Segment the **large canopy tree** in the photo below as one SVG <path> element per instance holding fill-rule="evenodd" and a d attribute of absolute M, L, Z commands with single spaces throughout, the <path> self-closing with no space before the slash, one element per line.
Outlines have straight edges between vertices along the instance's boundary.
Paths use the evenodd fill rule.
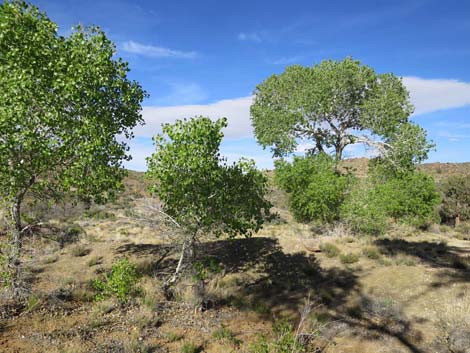
<path fill-rule="evenodd" d="M 113 191 L 119 187 L 124 173 L 121 162 L 130 158 L 124 138 L 132 138 L 132 128 L 143 121 L 140 113 L 142 100 L 146 94 L 138 83 L 127 79 L 128 64 L 114 57 L 116 50 L 115 46 L 100 29 L 78 27 L 67 37 L 58 36 L 56 24 L 34 6 L 21 1 L 7 1 L 0 5 L 0 199 L 8 205 L 15 233 L 12 240 L 14 259 L 18 259 L 22 227 L 21 206 L 26 196 L 58 198 L 71 191 L 77 196 L 91 200 L 101 201 L 113 195 Z"/>
<path fill-rule="evenodd" d="M 401 134 L 400 129 L 410 130 L 408 119 L 413 110 L 408 93 L 400 78 L 392 74 L 378 74 L 371 68 L 351 58 L 347 58 L 341 61 L 328 60 L 312 67 L 294 66 L 287 67 L 284 73 L 270 77 L 256 87 L 251 112 L 252 122 L 257 140 L 263 147 L 271 147 L 275 156 L 281 156 L 295 151 L 300 140 L 308 140 L 314 143 L 311 152 L 326 152 L 333 148 L 337 160 L 341 159 L 346 145 L 357 143 L 364 143 L 377 148 L 383 153 Z"/>

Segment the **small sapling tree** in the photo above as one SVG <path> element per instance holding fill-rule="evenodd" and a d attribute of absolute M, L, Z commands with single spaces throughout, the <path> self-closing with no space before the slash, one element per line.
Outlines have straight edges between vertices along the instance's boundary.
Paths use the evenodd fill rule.
<path fill-rule="evenodd" d="M 21 212 L 22 204 L 26 197 L 58 199 L 71 192 L 83 200 L 105 201 L 119 188 L 125 172 L 122 167 L 122 161 L 130 158 L 127 145 L 116 137 L 132 138 L 132 127 L 143 122 L 140 113 L 142 100 L 146 94 L 138 83 L 127 79 L 128 64 L 114 57 L 116 47 L 99 28 L 77 28 L 67 37 L 58 36 L 57 25 L 36 7 L 21 1 L 5 1 L 0 6 L 0 198 L 7 206 L 13 228 L 7 263 L 16 271 L 20 256 L 21 240 L 24 229 Z M 16 275 L 10 276 L 13 285 Z"/>
<path fill-rule="evenodd" d="M 168 285 L 176 281 L 183 267 L 186 258 L 195 259 L 195 243 L 202 235 L 218 237 L 224 235 L 231 237 L 242 235 L 248 236 L 260 229 L 269 212 L 271 205 L 264 197 L 267 190 L 267 179 L 255 166 L 253 161 L 242 159 L 237 163 L 229 164 L 220 156 L 219 147 L 223 137 L 222 129 L 228 125 L 225 117 L 214 122 L 206 117 L 197 117 L 187 120 L 179 120 L 172 124 L 163 124 L 163 134 L 154 137 L 156 152 L 147 159 L 148 167 L 147 176 L 153 183 L 150 188 L 151 192 L 158 196 L 163 205 L 162 211 L 180 230 L 181 251 L 177 267 L 173 276 L 169 279 Z"/>

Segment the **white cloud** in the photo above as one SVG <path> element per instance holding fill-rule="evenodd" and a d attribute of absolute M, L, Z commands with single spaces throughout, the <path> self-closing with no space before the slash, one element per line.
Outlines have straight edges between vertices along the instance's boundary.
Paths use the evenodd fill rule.
<path fill-rule="evenodd" d="M 188 52 L 184 51 L 175 50 L 163 47 L 151 45 L 143 44 L 132 41 L 127 41 L 122 44 L 122 49 L 127 52 L 139 55 L 156 58 L 172 57 L 175 58 L 195 58 L 198 56 L 197 52 L 191 51 Z"/>
<path fill-rule="evenodd" d="M 144 158 L 153 152 L 149 138 L 160 132 L 162 123 L 170 123 L 178 119 L 187 118 L 202 115 L 215 119 L 226 116 L 228 120 L 228 127 L 224 130 L 225 138 L 234 140 L 254 137 L 250 119 L 249 108 L 252 102 L 251 96 L 222 100 L 210 104 L 169 106 L 165 107 L 149 106 L 143 108 L 143 115 L 146 125 L 135 128 L 134 132 L 137 138 L 148 139 L 148 144 L 131 142 L 131 153 L 135 159 L 131 162 L 126 164 L 130 169 L 145 170 Z M 456 108 L 470 104 L 470 83 L 453 80 L 446 80 L 426 79 L 415 77 L 404 77 L 403 81 L 409 90 L 412 102 L 416 106 L 415 114 L 418 115 L 440 110 Z M 270 167 L 269 157 L 265 155 L 260 155 L 253 153 L 252 156 L 261 167 Z M 348 155 L 368 155 L 370 151 L 364 151 L 355 145 L 350 147 L 344 152 Z M 468 138 L 467 134 L 452 135 L 442 131 L 439 136 L 447 137 L 453 141 Z M 302 152 L 313 146 L 306 142 L 298 145 L 297 152 Z M 228 155 L 230 160 L 238 159 L 239 155 L 232 150 Z M 242 154 L 249 156 L 250 152 Z"/>
<path fill-rule="evenodd" d="M 261 36 L 259 33 L 255 32 L 248 33 L 242 32 L 238 34 L 237 38 L 242 41 L 246 41 L 261 42 L 262 40 Z"/>
<path fill-rule="evenodd" d="M 252 137 L 252 130 L 249 111 L 252 100 L 251 96 L 222 100 L 210 104 L 198 105 L 178 105 L 165 107 L 149 106 L 143 108 L 143 116 L 147 125 L 135 129 L 136 136 L 150 137 L 159 131 L 161 123 L 172 122 L 178 119 L 192 117 L 198 115 L 208 116 L 214 119 L 228 117 L 228 127 L 225 132 L 227 138 L 234 139 Z M 470 104 L 470 83 L 453 80 L 439 79 L 426 79 L 415 77 L 404 77 L 403 80 L 410 92 L 412 102 L 415 106 L 415 114 L 418 115 L 440 110 L 456 108 Z M 203 93 L 191 85 L 186 89 L 198 96 Z M 179 102 L 185 102 L 183 96 Z"/>
<path fill-rule="evenodd" d="M 418 115 L 433 112 L 435 111 L 462 107 L 466 105 L 470 105 L 470 83 L 449 79 L 425 79 L 417 77 L 404 77 L 403 81 L 410 92 L 411 101 L 415 106 L 415 115 Z"/>
<path fill-rule="evenodd" d="M 163 107 L 144 107 L 142 112 L 146 125 L 137 127 L 134 131 L 136 136 L 141 137 L 150 137 L 161 131 L 161 124 L 174 122 L 177 119 L 187 118 L 202 115 L 215 119 L 223 117 L 227 117 L 228 121 L 228 126 L 224 132 L 226 138 L 233 139 L 252 137 L 252 131 L 249 110 L 252 100 L 250 96 L 238 98 L 223 100 L 211 104 L 201 105 L 187 105 Z"/>

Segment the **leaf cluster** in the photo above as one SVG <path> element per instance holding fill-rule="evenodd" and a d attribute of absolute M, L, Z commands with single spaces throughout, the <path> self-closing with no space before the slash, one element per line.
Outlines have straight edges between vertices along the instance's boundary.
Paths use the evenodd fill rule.
<path fill-rule="evenodd" d="M 209 118 L 200 116 L 187 120 L 179 120 L 172 124 L 163 125 L 163 133 L 154 137 L 156 152 L 147 159 L 148 167 L 147 176 L 152 183 L 149 190 L 159 197 L 163 204 L 165 212 L 172 217 L 190 234 L 196 233 L 234 236 L 240 234 L 248 235 L 260 229 L 264 221 L 269 215 L 270 203 L 263 198 L 267 191 L 267 178 L 256 169 L 253 161 L 244 159 L 230 165 L 220 154 L 219 149 L 223 136 L 222 129 L 227 126 L 227 120 L 223 118 L 213 122 Z"/>
<path fill-rule="evenodd" d="M 67 38 L 57 34 L 57 25 L 35 7 L 22 1 L 5 1 L 0 6 L 0 196 L 6 199 L 20 198 L 28 191 L 39 197 L 59 197 L 71 190 L 80 197 L 100 201 L 112 196 L 114 191 L 122 186 L 121 181 L 124 174 L 121 162 L 130 159 L 127 146 L 118 136 L 132 138 L 132 128 L 143 122 L 140 113 L 141 103 L 146 94 L 138 83 L 127 78 L 128 64 L 114 57 L 116 47 L 99 28 L 93 27 L 88 28 L 76 27 Z"/>
<path fill-rule="evenodd" d="M 316 220 L 331 222 L 339 218 L 340 208 L 354 179 L 351 174 L 343 174 L 338 170 L 336 162 L 331 157 L 323 153 L 318 155 L 302 157 L 295 156 L 291 164 L 283 159 L 276 161 L 275 178 L 277 184 L 285 191 L 289 194 L 289 202 L 290 208 L 297 220 L 305 222 Z"/>

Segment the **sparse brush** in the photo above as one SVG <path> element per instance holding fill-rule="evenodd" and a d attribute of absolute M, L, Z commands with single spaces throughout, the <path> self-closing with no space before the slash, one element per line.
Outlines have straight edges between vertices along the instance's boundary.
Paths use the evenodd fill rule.
<path fill-rule="evenodd" d="M 185 342 L 181 347 L 180 352 L 183 353 L 197 353 L 201 351 L 201 347 L 191 342 Z"/>
<path fill-rule="evenodd" d="M 103 260 L 103 257 L 101 256 L 96 256 L 92 258 L 87 262 L 87 264 L 90 268 L 91 267 L 102 264 Z"/>
<path fill-rule="evenodd" d="M 367 258 L 376 260 L 380 258 L 381 255 L 379 251 L 376 247 L 370 246 L 369 246 L 362 249 L 362 254 Z"/>
<path fill-rule="evenodd" d="M 45 257 L 42 262 L 44 264 L 50 264 L 54 263 L 58 261 L 58 256 L 56 255 L 51 255 L 46 257 Z"/>
<path fill-rule="evenodd" d="M 228 328 L 222 325 L 220 328 L 213 332 L 212 337 L 217 340 L 222 341 L 224 341 L 234 345 L 234 346 L 238 346 L 242 343 L 241 342 L 240 340 L 236 338 L 236 336 L 234 332 Z"/>
<path fill-rule="evenodd" d="M 324 243 L 320 244 L 320 249 L 327 257 L 332 258 L 338 256 L 340 253 L 340 249 L 335 245 L 331 243 Z"/>
<path fill-rule="evenodd" d="M 160 326 L 161 325 L 161 321 L 156 312 L 149 309 L 145 307 L 141 307 L 136 313 L 134 313 L 132 321 L 135 326 L 142 330 L 149 328 L 155 328 Z"/>
<path fill-rule="evenodd" d="M 173 332 L 169 332 L 164 334 L 164 338 L 169 342 L 176 342 L 182 340 L 184 336 L 181 334 Z"/>
<path fill-rule="evenodd" d="M 72 255 L 76 257 L 82 257 L 88 255 L 91 251 L 91 249 L 84 245 L 80 244 L 79 244 L 72 247 L 71 252 Z"/>
<path fill-rule="evenodd" d="M 340 261 L 344 264 L 350 264 L 355 263 L 359 261 L 359 255 L 358 255 L 354 253 L 348 253 L 346 254 L 341 254 L 340 257 Z"/>

